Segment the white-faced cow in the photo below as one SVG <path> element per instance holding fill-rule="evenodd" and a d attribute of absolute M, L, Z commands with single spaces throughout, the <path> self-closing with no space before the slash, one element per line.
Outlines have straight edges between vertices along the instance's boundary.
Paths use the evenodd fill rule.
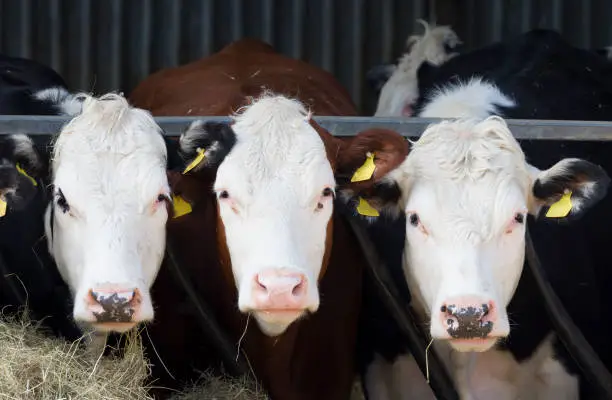
<path fill-rule="evenodd" d="M 355 108 L 346 92 L 329 73 L 300 61 L 278 54 L 268 44 L 253 40 L 239 40 L 213 55 L 183 66 L 158 72 L 147 79 L 130 96 L 135 105 L 149 109 L 155 115 L 231 115 L 231 124 L 195 122 L 181 137 L 179 143 L 181 153 L 188 164 L 194 161 L 197 167 L 171 175 L 172 190 L 190 205 L 188 212 L 168 222 L 170 248 L 199 293 L 218 319 L 230 338 L 244 353 L 256 377 L 274 399 L 335 399 L 348 398 L 355 375 L 355 341 L 360 307 L 363 257 L 347 222 L 336 210 L 335 198 L 336 174 L 351 173 L 364 162 L 371 150 L 388 157 L 377 160 L 382 171 L 404 160 L 408 146 L 404 138 L 395 132 L 373 129 L 344 140 L 334 137 L 314 121 L 311 115 L 356 115 Z M 148 327 L 155 347 L 166 356 L 163 361 L 173 373 L 182 368 L 205 367 L 203 334 L 193 324 L 196 316 L 178 314 L 176 306 L 164 299 L 157 310 L 158 325 Z M 161 276 L 168 270 L 163 267 L 152 294 L 167 299 L 181 293 L 181 289 L 167 290 L 160 283 L 172 281 Z M 176 327 L 173 339 L 162 339 L 165 321 Z M 188 303 L 179 297 L 176 302 Z"/>
<path fill-rule="evenodd" d="M 155 315 L 149 290 L 157 275 L 165 250 L 165 226 L 168 215 L 167 206 L 171 200 L 166 173 L 167 152 L 161 130 L 147 111 L 131 107 L 125 98 L 116 94 L 107 94 L 97 98 L 85 95 L 82 112 L 65 125 L 54 142 L 51 165 L 53 198 L 45 215 L 45 228 L 49 249 L 63 278 L 70 288 L 74 299 L 73 316 L 77 322 L 98 332 L 125 331 L 144 321 L 151 321 Z"/>
<path fill-rule="evenodd" d="M 511 351 L 497 347 L 506 338 L 513 339 L 513 329 L 522 330 L 523 326 L 513 327 L 513 322 L 527 323 L 527 329 L 537 327 L 524 319 L 524 313 L 511 314 L 507 308 L 514 296 L 527 300 L 517 289 L 524 265 L 526 223 L 528 214 L 538 216 L 565 195 L 571 193 L 571 211 L 560 220 L 579 218 L 606 195 L 610 179 L 603 169 L 583 159 L 565 158 L 543 171 L 530 165 L 503 119 L 494 116 L 489 118 L 446 121 L 431 125 L 411 147 L 410 153 L 402 165 L 368 186 L 354 190 L 349 187 L 342 191 L 347 198 L 363 197 L 376 207 L 393 215 L 404 214 L 406 218 L 403 268 L 412 297 L 412 304 L 434 342 L 454 380 L 461 398 L 471 399 L 492 398 L 577 398 L 578 381 L 557 358 L 549 324 L 547 333 L 531 332 L 540 340 L 528 359 L 519 362 Z M 394 354 L 386 359 L 379 353 L 366 374 L 366 386 L 371 398 L 431 398 L 432 394 L 411 356 Z M 539 310 L 538 297 L 532 293 L 531 306 Z"/>
<path fill-rule="evenodd" d="M 27 306 L 29 316 L 54 332 L 70 339 L 76 339 L 79 335 L 68 316 L 67 290 L 55 268 L 44 245 L 43 215 L 47 199 L 47 160 L 44 151 L 46 139 L 40 136 L 35 143 L 25 135 L 1 135 L 0 141 L 0 307 L 6 315 Z M 0 55 L 0 115 L 54 115 L 71 116 L 80 112 L 80 99 L 70 94 L 63 79 L 50 68 L 31 60 Z"/>

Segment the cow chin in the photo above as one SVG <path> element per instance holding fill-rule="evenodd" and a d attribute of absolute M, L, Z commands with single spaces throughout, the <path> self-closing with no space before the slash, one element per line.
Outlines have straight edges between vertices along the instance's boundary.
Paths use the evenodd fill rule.
<path fill-rule="evenodd" d="M 268 336 L 277 336 L 285 332 L 290 325 L 305 315 L 308 312 L 305 310 L 253 310 L 252 313 L 256 320 L 262 332 Z"/>
<path fill-rule="evenodd" d="M 451 339 L 447 340 L 453 349 L 459 352 L 484 352 L 489 350 L 494 347 L 499 338 L 491 337 L 490 338 L 478 339 Z"/>
<path fill-rule="evenodd" d="M 140 323 L 136 322 L 130 322 L 126 323 L 120 322 L 109 322 L 105 323 L 92 323 L 91 325 L 95 330 L 95 331 L 107 333 L 115 332 L 119 333 L 123 333 L 127 332 L 136 327 Z"/>

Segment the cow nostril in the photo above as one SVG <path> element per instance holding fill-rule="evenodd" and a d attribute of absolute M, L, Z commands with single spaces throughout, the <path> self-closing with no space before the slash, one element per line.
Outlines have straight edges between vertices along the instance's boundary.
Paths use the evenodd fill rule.
<path fill-rule="evenodd" d="M 486 304 L 482 304 L 482 311 L 483 309 L 482 317 L 484 317 L 488 315 L 490 311 L 490 309 L 488 305 Z"/>
<path fill-rule="evenodd" d="M 299 296 L 302 294 L 304 286 L 304 282 L 302 281 L 296 285 L 292 290 L 292 295 L 295 296 Z"/>

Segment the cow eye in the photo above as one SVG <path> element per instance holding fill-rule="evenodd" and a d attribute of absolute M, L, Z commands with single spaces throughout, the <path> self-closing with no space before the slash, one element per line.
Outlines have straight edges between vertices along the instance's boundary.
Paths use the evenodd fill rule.
<path fill-rule="evenodd" d="M 420 223 L 420 220 L 417 214 L 416 213 L 412 213 L 411 215 L 410 213 L 409 220 L 410 224 L 415 227 L 418 227 Z"/>
<path fill-rule="evenodd" d="M 167 201 L 169 200 L 167 195 L 163 194 L 159 194 L 157 200 L 157 201 L 161 203 L 162 202 Z"/>
<path fill-rule="evenodd" d="M 220 192 L 219 191 L 218 197 L 221 199 L 227 199 L 229 198 L 229 194 L 228 191 L 224 190 Z"/>
<path fill-rule="evenodd" d="M 58 189 L 57 193 L 56 194 L 56 203 L 57 205 L 63 213 L 67 213 L 70 209 L 70 207 L 61 189 Z"/>
<path fill-rule="evenodd" d="M 514 221 L 519 224 L 522 224 L 524 221 L 524 215 L 521 213 L 517 213 L 514 218 Z"/>
<path fill-rule="evenodd" d="M 333 196 L 334 193 L 332 189 L 328 187 L 322 191 L 322 196 L 324 197 L 328 197 Z"/>

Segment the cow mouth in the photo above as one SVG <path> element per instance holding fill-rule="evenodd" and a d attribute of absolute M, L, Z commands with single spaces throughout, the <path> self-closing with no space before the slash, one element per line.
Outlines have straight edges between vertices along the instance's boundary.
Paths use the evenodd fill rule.
<path fill-rule="evenodd" d="M 94 327 L 97 331 L 106 332 L 116 332 L 123 333 L 128 331 L 135 327 L 139 323 L 135 322 L 103 322 L 99 323 L 92 323 L 93 329 Z"/>
<path fill-rule="evenodd" d="M 307 311 L 304 309 L 291 309 L 282 308 L 278 309 L 258 309 L 253 311 L 263 317 L 268 316 L 282 317 L 299 316 Z"/>
<path fill-rule="evenodd" d="M 489 350 L 502 338 L 498 337 L 487 337 L 485 338 L 476 338 L 464 339 L 460 338 L 446 339 L 449 343 L 456 351 L 463 352 L 483 352 Z"/>

